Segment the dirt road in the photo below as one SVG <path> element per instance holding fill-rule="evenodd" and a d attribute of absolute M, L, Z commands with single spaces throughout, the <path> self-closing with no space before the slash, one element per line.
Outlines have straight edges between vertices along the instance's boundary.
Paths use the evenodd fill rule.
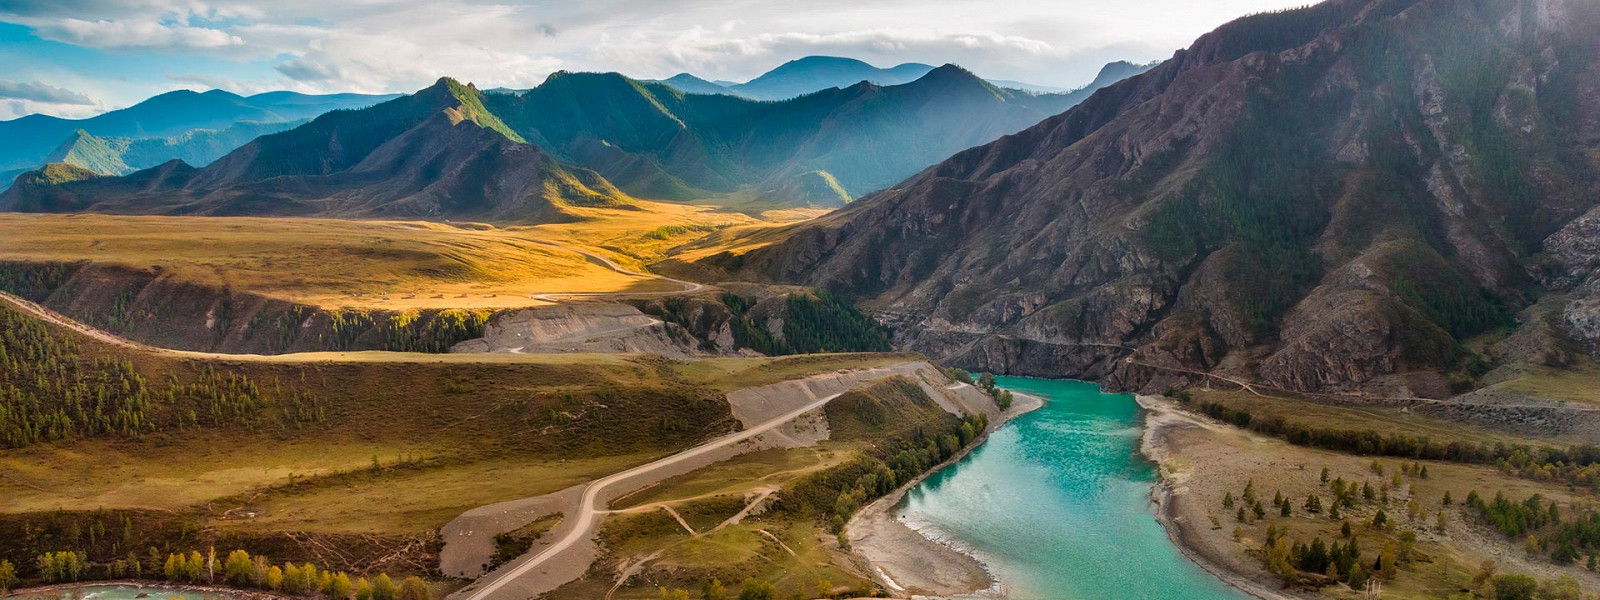
<path fill-rule="evenodd" d="M 570 517 L 573 524 L 562 538 L 532 557 L 507 570 L 490 574 L 456 596 L 460 600 L 484 600 L 493 597 L 508 585 L 591 537 L 598 528 L 600 517 L 609 511 L 598 501 L 602 493 L 619 482 L 668 468 L 693 459 L 734 446 L 771 431 L 805 414 L 821 407 L 843 394 L 835 393 L 749 428 L 722 437 L 665 458 L 596 480 L 585 486 L 576 513 Z M 513 597 L 508 591 L 504 596 L 508 600 Z"/>

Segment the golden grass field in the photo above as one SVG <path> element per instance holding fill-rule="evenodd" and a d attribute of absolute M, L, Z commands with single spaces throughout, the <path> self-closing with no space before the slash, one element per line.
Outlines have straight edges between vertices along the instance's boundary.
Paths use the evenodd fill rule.
<path fill-rule="evenodd" d="M 577 209 L 582 222 L 499 228 L 488 224 L 293 218 L 124 216 L 92 214 L 0 214 L 0 229 L 21 234 L 0 237 L 0 260 L 39 262 L 87 261 L 145 269 L 156 267 L 180 281 L 224 287 L 327 308 L 509 308 L 547 304 L 537 295 L 581 293 L 654 293 L 678 291 L 683 285 L 649 276 L 618 272 L 576 250 L 597 253 L 637 273 L 673 248 L 731 228 L 758 228 L 813 215 L 805 210 L 774 213 L 771 222 L 706 205 L 642 202 L 634 209 Z"/>
<path fill-rule="evenodd" d="M 230 528 L 348 533 L 408 534 L 438 527 L 467 508 L 552 491 L 652 460 L 671 448 L 651 448 L 596 457 L 505 449 L 530 433 L 520 421 L 524 399 L 598 387 L 648 390 L 661 385 L 692 386 L 712 394 L 819 373 L 905 362 L 912 354 L 848 354 L 709 359 L 660 365 L 637 357 L 613 354 L 525 355 L 449 355 L 372 352 L 207 357 L 163 352 L 158 355 L 133 354 L 134 362 L 157 368 L 171 360 L 214 361 L 220 367 L 243 370 L 264 381 L 298 381 L 335 393 L 339 426 L 293 434 L 194 431 L 145 441 L 91 440 L 0 450 L 0 498 L 8 499 L 0 513 L 136 508 L 163 511 L 184 511 L 206 506 L 214 499 L 261 492 L 262 518 L 224 523 Z M 366 468 L 375 459 L 388 466 L 403 458 L 444 460 L 422 469 L 398 469 L 380 476 L 337 487 L 279 490 L 295 479 Z M 728 465 L 746 476 L 722 482 L 734 488 L 754 477 L 816 465 L 817 459 L 808 452 L 778 459 L 765 470 L 765 459 Z M 469 384 L 471 392 L 456 394 L 447 391 L 447 381 Z"/>

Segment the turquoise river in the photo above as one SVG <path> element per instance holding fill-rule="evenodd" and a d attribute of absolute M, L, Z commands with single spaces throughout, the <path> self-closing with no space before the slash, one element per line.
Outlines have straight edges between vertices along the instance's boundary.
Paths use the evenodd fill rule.
<path fill-rule="evenodd" d="M 1140 417 L 1136 403 L 1130 395 L 1101 393 L 1096 385 L 1083 382 L 1002 377 L 1001 386 L 1045 398 L 1045 407 L 1019 417 L 992 434 L 987 442 L 958 463 L 934 475 L 907 494 L 902 512 L 907 523 L 970 550 L 1004 583 L 1008 597 L 1023 600 L 1235 600 L 1248 598 L 1188 561 L 1170 541 L 1154 516 L 1148 497 L 1155 475 L 1154 466 L 1138 453 Z"/>

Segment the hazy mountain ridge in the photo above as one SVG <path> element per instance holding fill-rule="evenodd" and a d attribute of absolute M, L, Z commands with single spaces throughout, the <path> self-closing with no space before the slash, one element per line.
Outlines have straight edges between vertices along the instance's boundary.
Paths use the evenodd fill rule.
<path fill-rule="evenodd" d="M 95 136 L 133 138 L 162 138 L 180 136 L 194 130 L 226 130 L 236 124 L 245 122 L 270 123 L 303 120 L 332 110 L 364 107 L 396 97 L 391 95 L 334 94 L 326 95 L 308 95 L 291 92 L 270 92 L 249 96 L 243 96 L 220 90 L 201 92 L 178 90 L 153 97 L 128 108 L 115 110 L 90 118 L 75 120 L 35 114 L 8 121 L 0 121 L 0 138 L 8 141 L 0 150 L 0 169 L 34 168 L 44 163 L 47 156 L 80 130 Z"/>
<path fill-rule="evenodd" d="M 632 195 L 684 200 L 725 194 L 743 194 L 780 203 L 838 205 L 852 197 L 891 184 L 956 151 L 1016 131 L 1070 106 L 1073 98 L 1063 95 L 1037 95 L 994 87 L 959 67 L 947 64 L 906 85 L 882 86 L 863 82 L 844 88 L 831 88 L 784 101 L 760 102 L 729 95 L 686 94 L 665 84 L 635 81 L 613 73 L 557 73 L 542 85 L 519 96 L 497 95 L 487 97 L 488 106 L 533 143 L 573 162 L 598 171 Z M 791 185 L 789 179 L 818 171 L 829 174 L 849 195 L 842 197 L 825 192 L 829 187 Z M 783 193 L 800 189 L 824 190 L 822 196 L 788 197 Z"/>
<path fill-rule="evenodd" d="M 1106 378 L 1125 389 L 1161 389 L 1179 377 L 1124 361 L 1132 346 L 1136 362 L 1235 373 L 1291 389 L 1372 388 L 1389 395 L 1444 394 L 1478 373 L 1464 339 L 1512 322 L 1512 315 L 1546 292 L 1537 283 L 1552 257 L 1539 251 L 1546 238 L 1596 205 L 1600 183 L 1600 7 L 1576 0 L 1502 0 L 1472 4 L 1432 0 L 1336 0 L 1304 9 L 1253 16 L 1225 25 L 1151 71 L 1101 90 L 1083 104 L 1022 132 L 961 153 L 896 186 L 792 231 L 783 242 L 738 255 L 718 255 L 704 264 L 743 277 L 820 285 L 857 295 L 899 330 L 898 343 L 963 366 L 1005 373 Z M 1582 306 L 1567 322 L 1600 322 Z M 1583 260 L 1561 261 L 1582 281 Z"/>
<path fill-rule="evenodd" d="M 471 87 L 445 78 L 429 88 L 367 109 L 330 112 L 298 128 L 260 137 L 200 170 L 177 160 L 121 178 L 98 178 L 52 186 L 19 184 L 0 197 L 0 210 L 54 212 L 86 210 L 127 213 L 243 215 L 404 216 L 471 216 L 484 218 L 562 220 L 565 206 L 623 206 L 631 200 L 593 172 L 563 166 L 528 144 L 482 107 L 483 95 Z"/>
<path fill-rule="evenodd" d="M 918 63 L 906 63 L 890 68 L 879 68 L 856 59 L 822 56 L 809 56 L 786 63 L 746 83 L 709 81 L 689 73 L 681 73 L 667 79 L 646 81 L 665 84 L 685 93 L 734 95 L 761 100 L 783 100 L 831 88 L 844 88 L 863 81 L 885 86 L 909 83 L 932 71 L 934 67 Z M 1117 61 L 1104 66 L 1094 81 L 1078 89 L 1036 85 L 1019 81 L 986 79 L 991 85 L 1038 94 L 1073 94 L 1083 97 L 1104 86 L 1151 68 L 1155 63 L 1140 65 L 1125 61 Z"/>
<path fill-rule="evenodd" d="M 578 204 L 622 205 L 632 196 L 678 200 L 722 199 L 748 207 L 841 206 L 857 195 L 894 183 L 957 151 L 1020 130 L 1066 108 L 1075 99 L 1067 95 L 1034 94 L 996 87 L 957 66 L 945 65 L 908 84 L 887 87 L 864 82 L 781 101 L 757 101 L 729 95 L 686 94 L 663 84 L 636 81 L 614 73 L 555 73 L 543 85 L 524 92 L 486 94 L 448 80 L 417 93 L 365 109 L 330 113 L 294 129 L 260 137 L 198 170 L 187 164 L 165 165 L 159 188 L 147 188 L 142 178 L 72 183 L 54 191 L 35 184 L 12 192 L 4 205 L 19 210 L 97 210 L 119 212 L 199 212 L 210 214 L 400 214 L 423 216 L 452 213 L 452 207 L 499 217 L 511 217 L 488 193 L 529 194 L 517 185 L 466 192 L 461 179 L 442 187 L 427 184 L 426 177 L 488 169 L 495 173 L 524 167 L 566 182 L 543 196 L 560 205 L 562 189 Z M 385 169 L 358 168 L 381 145 L 388 144 L 442 112 L 500 135 L 510 144 L 530 143 L 531 154 L 477 135 L 473 143 L 501 160 L 487 162 L 456 145 L 464 134 L 432 125 L 439 148 L 450 148 L 425 165 L 391 160 Z M 56 157 L 106 173 L 126 170 L 120 143 L 77 135 Z M 440 199 L 416 202 L 408 193 L 443 189 L 476 199 L 466 204 Z M 537 208 L 523 218 L 556 218 Z M 508 162 L 518 156 L 529 159 L 528 166 Z M 512 196 L 506 206 L 526 204 Z M 380 200 L 398 202 L 387 209 Z"/>
<path fill-rule="evenodd" d="M 178 136 L 151 138 L 101 137 L 79 129 L 44 159 L 45 163 L 68 163 L 89 169 L 103 175 L 123 175 L 139 170 L 152 167 L 176 158 L 194 166 L 204 166 L 259 136 L 287 130 L 306 123 L 309 119 L 265 123 L 255 122 L 240 122 L 221 130 L 195 129 Z"/>

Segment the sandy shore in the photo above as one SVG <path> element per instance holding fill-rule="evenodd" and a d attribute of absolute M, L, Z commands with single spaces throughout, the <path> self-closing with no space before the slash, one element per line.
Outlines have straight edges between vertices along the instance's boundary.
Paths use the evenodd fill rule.
<path fill-rule="evenodd" d="M 906 525 L 895 513 L 905 493 L 929 476 L 957 462 L 984 442 L 989 434 L 1014 418 L 1044 406 L 1043 398 L 1014 392 L 1013 407 L 993 422 L 985 433 L 946 462 L 928 471 L 859 511 L 846 527 L 852 550 L 864 563 L 867 571 L 894 597 L 945 597 L 974 594 L 988 590 L 999 594 L 1001 586 L 981 562 L 948 543 L 934 540 Z"/>
<path fill-rule="evenodd" d="M 1135 398 L 1145 413 L 1140 452 L 1158 465 L 1158 483 L 1152 487 L 1151 496 L 1157 520 L 1161 523 L 1172 541 L 1186 557 L 1204 570 L 1242 592 L 1264 600 L 1284 600 L 1310 597 L 1281 589 L 1277 581 L 1262 581 L 1257 578 L 1267 575 L 1259 565 L 1232 554 L 1206 541 L 1216 533 L 1204 519 L 1203 511 L 1188 511 L 1189 473 L 1168 468 L 1183 450 L 1170 434 L 1176 430 L 1194 427 L 1213 429 L 1218 426 L 1176 410 L 1171 400 L 1163 397 L 1139 395 Z"/>

